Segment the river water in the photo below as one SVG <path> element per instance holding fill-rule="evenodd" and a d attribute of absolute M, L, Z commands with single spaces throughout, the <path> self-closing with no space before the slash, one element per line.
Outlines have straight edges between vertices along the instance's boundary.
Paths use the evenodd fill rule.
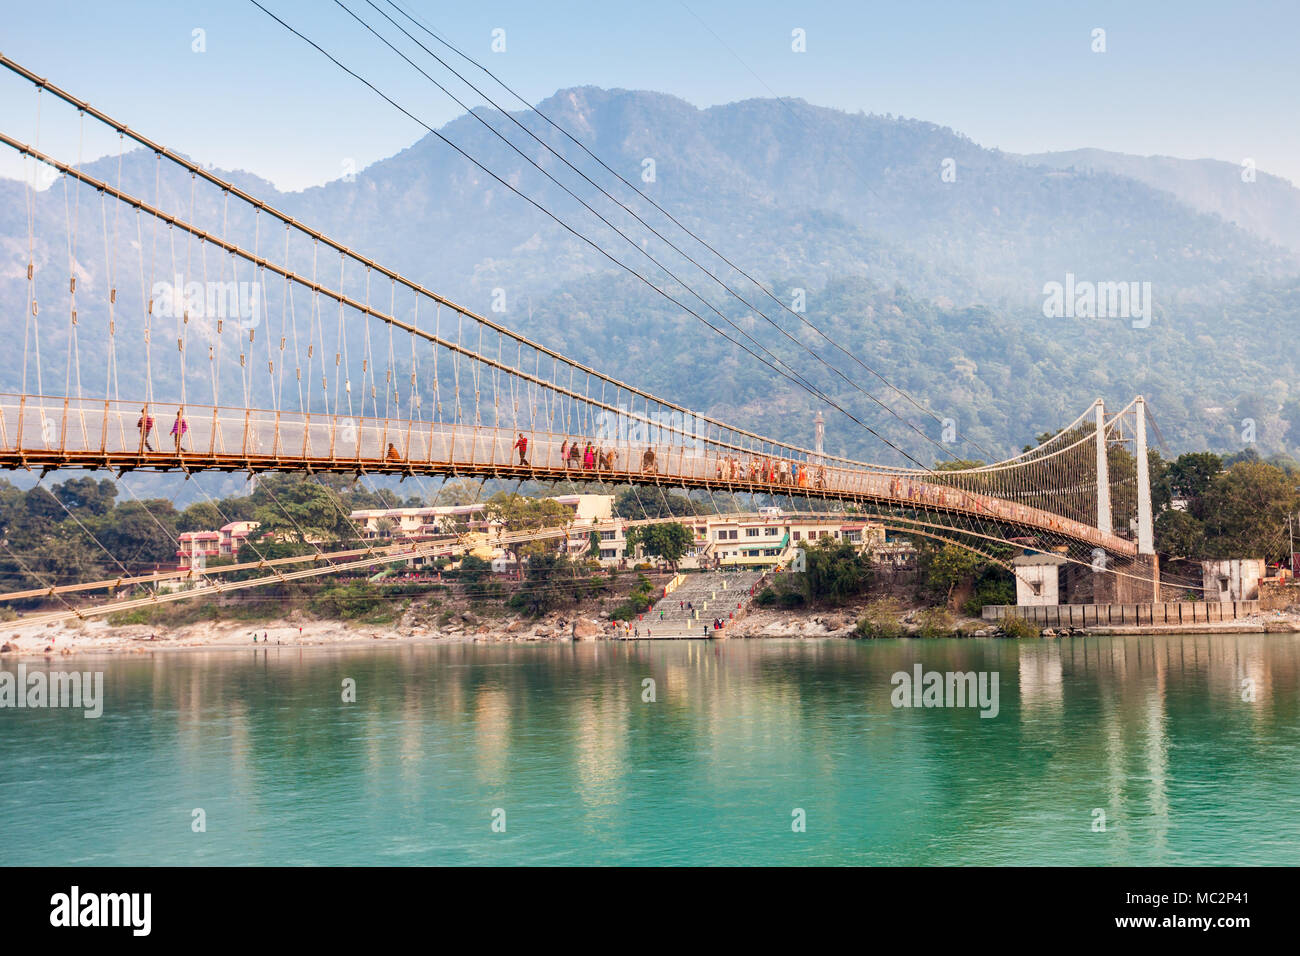
<path fill-rule="evenodd" d="M 103 670 L 104 715 L 87 720 L 78 709 L 0 709 L 0 864 L 1197 864 L 1300 863 L 1300 635 L 1218 635 L 1009 641 L 676 641 L 616 644 L 392 646 L 337 650 L 277 648 L 28 662 L 28 668 Z M 895 707 L 897 673 L 911 674 L 928 671 L 998 675 L 997 716 L 982 717 L 979 707 Z M 342 701 L 348 679 L 355 681 L 355 702 Z"/>

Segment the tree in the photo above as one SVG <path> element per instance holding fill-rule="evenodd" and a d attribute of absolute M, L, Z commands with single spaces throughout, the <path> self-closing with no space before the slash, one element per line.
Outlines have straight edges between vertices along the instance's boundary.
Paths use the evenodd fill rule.
<path fill-rule="evenodd" d="M 653 602 L 654 586 L 650 580 L 643 574 L 638 573 L 636 582 L 625 601 L 618 606 L 611 614 L 612 620 L 619 620 L 630 621 L 650 608 Z"/>
<path fill-rule="evenodd" d="M 46 488 L 38 486 L 30 490 L 25 496 L 24 507 L 26 517 L 36 522 L 46 523 L 51 526 L 65 519 L 66 514 L 58 498 Z"/>
<path fill-rule="evenodd" d="M 177 528 L 179 532 L 185 532 L 211 530 L 217 530 L 229 520 L 223 516 L 223 509 L 219 509 L 217 504 L 207 501 L 193 503 L 185 508 L 179 515 L 177 519 Z"/>
<path fill-rule="evenodd" d="M 1183 453 L 1175 460 L 1165 463 L 1158 474 L 1152 471 L 1153 504 L 1157 507 L 1167 506 L 1173 499 L 1185 499 L 1188 503 L 1188 511 L 1198 519 L 1203 519 L 1202 499 L 1214 479 L 1223 469 L 1223 461 L 1219 456 L 1208 452 Z"/>
<path fill-rule="evenodd" d="M 489 518 L 500 523 L 507 532 L 535 531 L 566 526 L 571 522 L 573 515 L 563 504 L 551 498 L 537 499 L 514 493 L 498 492 L 487 501 L 487 513 Z M 539 541 L 534 542 L 516 541 L 506 545 L 518 563 L 526 556 L 531 557 L 556 550 L 553 545 Z"/>
<path fill-rule="evenodd" d="M 874 579 L 874 569 L 869 557 L 851 544 L 822 536 L 811 546 L 804 549 L 804 571 L 778 575 L 780 582 L 778 600 L 784 604 L 826 602 L 838 604 L 868 592 Z M 803 602 L 792 601 L 791 596 L 802 596 Z"/>
<path fill-rule="evenodd" d="M 664 560 L 676 571 L 679 562 L 694 543 L 694 535 L 690 528 L 678 522 L 666 522 L 638 526 L 629 529 L 626 536 L 628 550 L 639 544 L 647 555 L 658 557 Z"/>
<path fill-rule="evenodd" d="M 1297 491 L 1297 476 L 1272 465 L 1256 461 L 1245 461 L 1233 465 L 1213 479 L 1203 497 L 1207 557 L 1224 558 L 1263 557 L 1267 560 L 1277 560 L 1285 555 L 1288 547 L 1285 531 L 1287 516 L 1300 510 L 1300 495 Z"/>
<path fill-rule="evenodd" d="M 457 577 L 462 583 L 467 598 L 472 601 L 479 601 L 490 597 L 494 592 L 490 578 L 491 568 L 491 563 L 472 554 L 466 554 L 461 560 Z"/>
<path fill-rule="evenodd" d="M 575 603 L 582 597 L 599 591 L 605 586 L 600 579 L 584 574 L 579 566 L 565 556 L 553 552 L 533 555 L 529 560 L 523 586 L 506 602 L 510 608 L 532 616 L 539 616 L 557 608 Z"/>
<path fill-rule="evenodd" d="M 991 562 L 986 562 L 982 571 L 975 579 L 971 597 L 962 606 L 963 612 L 972 617 L 978 617 L 986 605 L 1006 605 L 1015 604 L 1017 599 L 1014 576 L 1003 567 Z"/>
<path fill-rule="evenodd" d="M 1204 524 L 1192 514 L 1184 511 L 1170 509 L 1160 513 L 1155 520 L 1154 526 L 1156 547 L 1159 552 L 1173 558 L 1199 559 L 1204 555 L 1206 534 Z"/>
<path fill-rule="evenodd" d="M 701 508 L 685 495 L 667 492 L 655 487 L 641 488 L 634 486 L 617 493 L 612 511 L 616 516 L 633 519 L 648 518 L 664 518 L 682 516 L 691 516 L 701 513 Z"/>
<path fill-rule="evenodd" d="M 950 602 L 954 591 L 960 586 L 972 582 L 984 572 L 987 562 L 983 557 L 967 549 L 951 543 L 935 544 L 923 541 L 918 547 L 918 568 L 923 585 L 933 593 L 943 594 L 946 605 Z"/>
<path fill-rule="evenodd" d="M 562 527 L 572 520 L 572 512 L 561 503 L 551 498 L 535 499 L 515 493 L 499 492 L 487 500 L 487 513 L 489 518 L 502 524 L 507 531 L 539 530 L 554 527 Z"/>
<path fill-rule="evenodd" d="M 258 539 L 276 537 L 299 543 L 331 542 L 356 536 L 347 514 L 326 488 L 309 480 L 274 482 L 268 480 L 254 492 L 254 497 L 259 503 L 253 518 L 259 522 Z"/>
<path fill-rule="evenodd" d="M 117 492 L 116 484 L 108 479 L 95 480 L 87 477 L 71 479 L 55 486 L 53 490 L 59 501 L 71 511 L 77 513 L 79 517 L 103 515 L 113 508 Z"/>
<path fill-rule="evenodd" d="M 23 562 L 32 573 L 26 579 L 32 584 L 64 584 L 97 579 L 122 570 L 110 560 L 111 570 L 103 562 L 109 560 L 93 545 L 88 547 L 84 533 L 69 522 L 65 522 L 42 540 L 39 546 L 23 555 Z"/>
<path fill-rule="evenodd" d="M 435 506 L 461 506 L 476 502 L 479 498 L 480 483 L 467 479 L 459 479 L 446 482 L 440 490 L 433 496 L 431 504 Z"/>
<path fill-rule="evenodd" d="M 146 564 L 175 564 L 176 552 L 175 538 L 178 515 L 171 501 L 157 499 L 146 501 L 130 501 L 119 504 L 108 514 L 95 520 L 89 525 L 98 540 L 111 554 L 128 567 L 136 567 Z"/>
<path fill-rule="evenodd" d="M 1157 449 L 1148 449 L 1148 456 L 1149 486 L 1151 491 L 1153 511 L 1157 514 L 1170 506 L 1171 498 L 1170 484 L 1168 471 L 1171 463 L 1165 460 Z"/>

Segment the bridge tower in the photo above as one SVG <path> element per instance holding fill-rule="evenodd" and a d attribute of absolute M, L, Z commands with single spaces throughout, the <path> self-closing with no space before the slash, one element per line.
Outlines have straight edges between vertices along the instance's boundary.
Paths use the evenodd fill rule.
<path fill-rule="evenodd" d="M 1095 405 L 1096 441 L 1097 525 L 1099 530 L 1108 534 L 1113 533 L 1112 520 L 1107 447 L 1105 424 L 1105 411 L 1104 400 L 1099 398 Z"/>
<path fill-rule="evenodd" d="M 825 420 L 822 412 L 818 410 L 814 418 L 814 449 L 816 453 L 818 463 L 822 462 L 822 457 L 824 453 L 824 430 Z"/>
<path fill-rule="evenodd" d="M 1138 518 L 1138 554 L 1147 555 L 1154 555 L 1152 504 L 1146 431 L 1146 418 L 1145 401 L 1142 396 L 1138 396 L 1135 403 L 1135 420 L 1137 468 Z"/>
<path fill-rule="evenodd" d="M 1121 558 L 1095 551 L 1092 573 L 1074 573 L 1067 585 L 1071 601 L 1102 604 L 1130 604 L 1160 601 L 1159 562 L 1154 549 L 1153 516 L 1147 448 L 1145 400 L 1139 396 L 1134 403 L 1135 424 L 1134 435 L 1138 514 L 1137 519 L 1137 553 L 1134 557 Z M 1106 533 L 1113 533 L 1108 452 L 1106 436 L 1104 402 L 1099 398 L 1094 407 L 1096 431 L 1097 528 Z"/>

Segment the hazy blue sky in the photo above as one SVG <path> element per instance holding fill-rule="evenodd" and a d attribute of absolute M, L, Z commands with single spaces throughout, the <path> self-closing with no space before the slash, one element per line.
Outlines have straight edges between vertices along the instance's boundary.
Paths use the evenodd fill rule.
<path fill-rule="evenodd" d="M 1260 169 L 1300 182 L 1300 2 L 951 2 L 808 2 L 669 0 L 654 2 L 444 2 L 397 0 L 536 102 L 562 87 L 586 85 L 667 91 L 700 106 L 778 94 L 838 108 L 910 116 L 952 127 L 985 145 L 1019 153 L 1092 146 L 1131 153 L 1255 161 Z M 407 146 L 424 132 L 244 0 L 129 0 L 2 2 L 0 51 L 147 134 L 206 163 L 252 171 L 289 190 L 340 177 L 347 159 L 361 167 Z M 460 111 L 329 0 L 261 0 L 267 6 L 438 126 Z M 36 95 L 7 76 L 0 78 L 0 126 L 18 138 L 33 138 Z M 365 0 L 343 0 L 363 17 L 383 24 Z M 807 53 L 792 52 L 791 31 L 806 30 Z M 1106 53 L 1091 52 L 1093 29 L 1106 30 Z M 506 52 L 491 52 L 492 30 L 505 29 Z M 206 53 L 192 52 L 194 29 L 205 30 Z M 48 143 L 60 134 L 54 123 L 41 123 Z M 92 140 L 83 147 L 88 157 L 107 148 Z"/>

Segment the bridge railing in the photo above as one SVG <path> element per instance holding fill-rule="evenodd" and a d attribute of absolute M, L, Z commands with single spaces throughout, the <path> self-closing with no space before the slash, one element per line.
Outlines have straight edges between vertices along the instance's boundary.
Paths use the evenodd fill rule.
<path fill-rule="evenodd" d="M 137 463 L 192 458 L 358 463 L 397 461 L 418 464 L 459 465 L 475 469 L 520 466 L 520 454 L 514 446 L 519 431 L 511 425 L 457 422 L 424 422 L 406 419 L 264 410 L 168 402 L 137 403 L 56 397 L 0 395 L 0 451 L 13 455 L 49 456 L 60 454 L 82 458 L 135 458 Z M 680 443 L 642 443 L 590 440 L 595 455 L 584 461 L 588 437 L 524 429 L 527 442 L 524 457 L 529 467 L 580 472 L 670 474 L 695 479 L 707 478 L 712 467 L 705 451 Z M 582 445 L 575 456 L 567 454 L 574 442 Z"/>

